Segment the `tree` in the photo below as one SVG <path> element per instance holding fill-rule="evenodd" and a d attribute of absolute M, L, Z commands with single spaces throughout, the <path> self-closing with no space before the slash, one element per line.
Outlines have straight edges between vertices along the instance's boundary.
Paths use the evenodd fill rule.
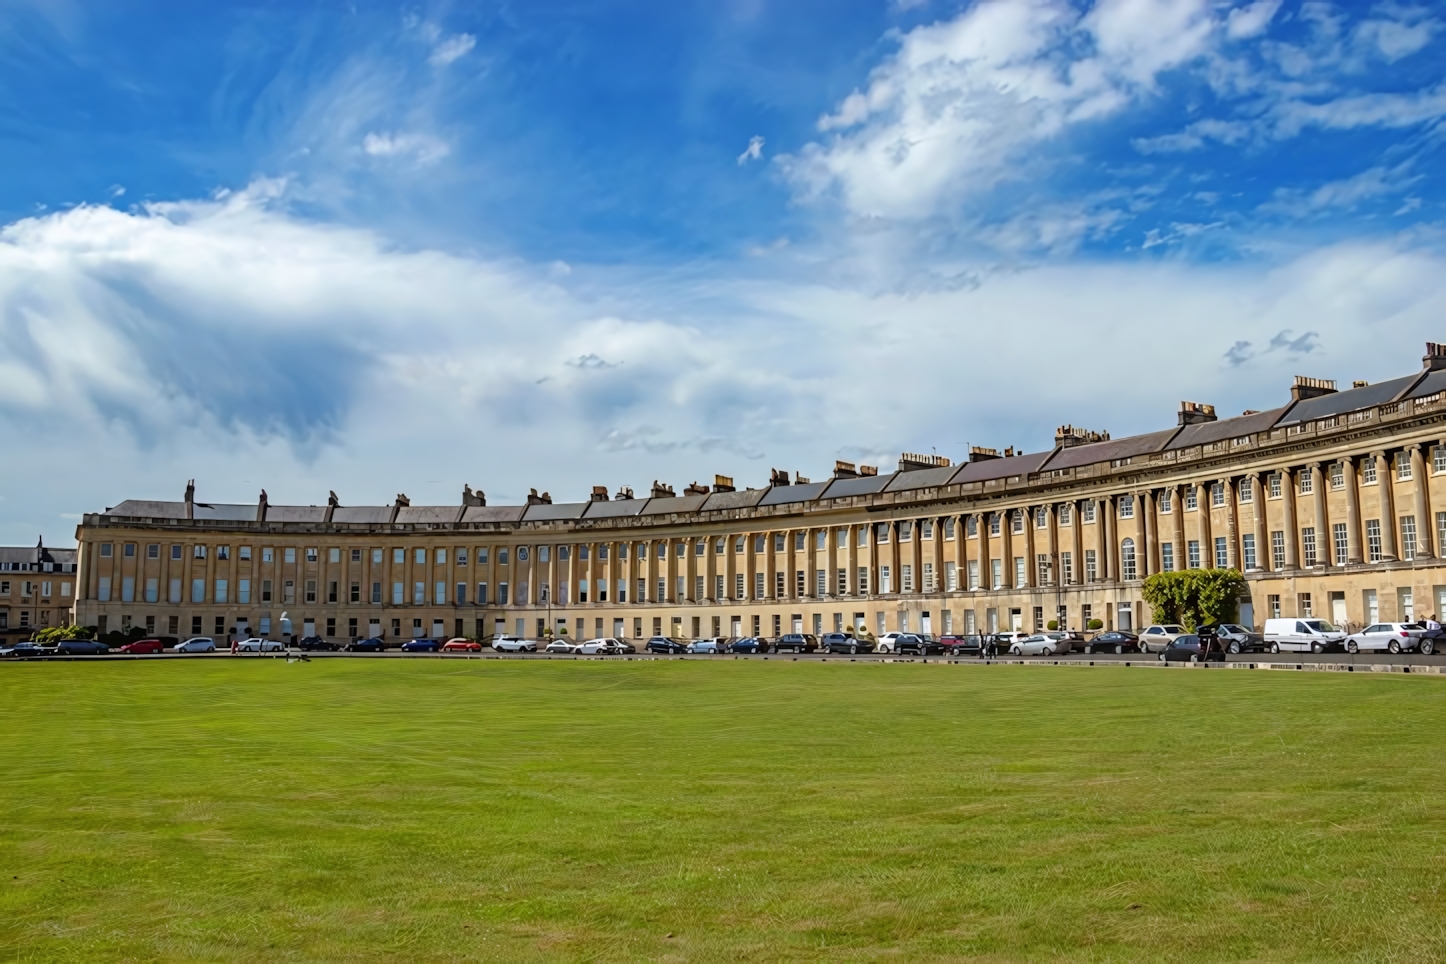
<path fill-rule="evenodd" d="M 1150 606 L 1157 622 L 1179 623 L 1192 631 L 1199 624 L 1230 621 L 1236 618 L 1240 598 L 1245 589 L 1245 579 L 1237 569 L 1193 569 L 1184 571 L 1155 573 L 1145 580 L 1142 593 L 1145 600 Z"/>
<path fill-rule="evenodd" d="M 35 633 L 34 640 L 43 644 L 70 640 L 93 639 L 96 627 L 84 627 L 76 625 L 65 625 L 42 629 Z"/>

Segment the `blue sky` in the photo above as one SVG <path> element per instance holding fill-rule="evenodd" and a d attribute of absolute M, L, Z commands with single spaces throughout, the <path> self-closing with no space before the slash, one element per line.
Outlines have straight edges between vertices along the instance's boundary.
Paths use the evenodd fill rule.
<path fill-rule="evenodd" d="M 11 472 L 0 488 L 0 541 L 69 540 L 76 515 L 132 497 L 175 497 L 193 476 L 204 499 L 318 502 L 333 488 L 347 502 L 455 502 L 464 481 L 510 502 L 534 487 L 577 500 L 591 487 L 708 481 L 714 471 L 762 485 L 771 466 L 824 476 L 835 458 L 890 463 L 904 449 L 962 456 L 970 443 L 1045 448 L 1065 421 L 1123 435 L 1171 424 L 1180 398 L 1214 402 L 1225 412 L 1280 403 L 1291 375 L 1377 379 L 1413 369 L 1425 340 L 1446 340 L 1440 169 L 1446 105 L 1446 25 L 1437 7 L 1398 3 L 1172 0 L 961 2 L 889 0 L 416 4 L 346 3 L 95 4 L 14 0 L 0 6 L 0 384 L 0 417 L 18 460 L 85 466 L 63 480 Z"/>

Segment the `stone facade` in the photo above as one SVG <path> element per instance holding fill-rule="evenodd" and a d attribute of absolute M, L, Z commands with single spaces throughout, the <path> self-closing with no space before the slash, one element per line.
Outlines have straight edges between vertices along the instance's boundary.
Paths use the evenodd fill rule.
<path fill-rule="evenodd" d="M 69 624 L 73 619 L 77 563 L 77 549 L 49 549 L 41 544 L 34 547 L 0 547 L 0 638 L 27 638 L 38 629 Z"/>
<path fill-rule="evenodd" d="M 1311 615 L 1353 625 L 1446 611 L 1446 569 L 1438 555 L 1446 530 L 1446 348 L 1432 344 L 1420 372 L 1339 392 L 1332 383 L 1299 377 L 1281 408 L 1220 420 L 1210 405 L 1182 403 L 1175 427 L 1122 440 L 1065 425 L 1051 450 L 1028 454 L 977 449 L 963 466 L 907 454 L 893 475 L 839 463 L 832 478 L 814 483 L 778 471 L 764 488 L 736 490 L 725 478 L 678 494 L 657 483 L 647 498 L 595 489 L 589 501 L 561 505 L 535 493 L 524 506 L 492 506 L 469 488 L 457 506 L 342 506 L 335 496 L 322 506 L 226 505 L 182 502 L 130 501 L 84 517 L 77 530 L 81 576 L 77 621 L 113 629 L 139 622 L 167 634 L 279 633 L 278 618 L 287 610 L 299 635 L 364 636 L 539 634 L 545 626 L 572 636 L 743 635 L 830 631 L 847 626 L 948 632 L 1039 627 L 1056 618 L 1072 629 L 1098 618 L 1105 627 L 1140 628 L 1151 620 L 1140 595 L 1145 576 L 1163 570 L 1229 565 L 1244 570 L 1250 591 L 1241 618 L 1258 626 L 1270 615 Z"/>

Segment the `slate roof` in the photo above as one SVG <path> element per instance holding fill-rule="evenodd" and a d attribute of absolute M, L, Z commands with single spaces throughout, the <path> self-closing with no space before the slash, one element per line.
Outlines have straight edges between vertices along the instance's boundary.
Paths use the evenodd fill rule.
<path fill-rule="evenodd" d="M 655 498 L 651 499 L 641 512 L 641 516 L 655 516 L 676 513 L 689 513 L 699 511 L 709 497 L 708 495 L 694 495 L 690 496 Z"/>
<path fill-rule="evenodd" d="M 1179 430 L 1178 426 L 1163 431 L 1063 448 L 1043 468 L 1052 471 L 1059 469 L 1079 467 L 1155 453 L 1163 450 Z"/>
<path fill-rule="evenodd" d="M 578 503 L 544 504 L 528 505 L 522 517 L 524 521 L 556 521 L 575 520 L 581 518 L 589 504 L 585 502 Z"/>
<path fill-rule="evenodd" d="M 804 503 L 814 501 L 821 497 L 832 479 L 821 482 L 782 486 L 774 486 L 769 488 L 758 504 L 763 506 Z"/>
<path fill-rule="evenodd" d="M 1411 387 L 1422 376 L 1420 372 L 1411 375 L 1381 382 L 1361 388 L 1337 392 L 1302 400 L 1294 404 L 1286 416 L 1277 423 L 1284 426 L 1340 415 L 1380 405 L 1391 401 Z"/>
<path fill-rule="evenodd" d="M 267 505 L 266 522 L 299 523 L 321 523 L 325 520 L 326 506 L 293 506 Z M 256 506 L 252 506 L 250 520 L 255 521 Z M 201 518 L 198 505 L 197 518 Z"/>
<path fill-rule="evenodd" d="M 526 506 L 470 506 L 465 509 L 461 522 L 466 523 L 500 523 L 520 521 Z"/>
<path fill-rule="evenodd" d="M 908 471 L 901 471 L 894 474 L 891 481 L 884 491 L 896 492 L 947 485 L 958 472 L 958 467 L 951 465 Z"/>
<path fill-rule="evenodd" d="M 1418 398 L 1433 395 L 1446 389 L 1446 370 L 1430 371 L 1406 396 L 1412 398 Z"/>
<path fill-rule="evenodd" d="M 1175 450 L 1223 441 L 1267 431 L 1273 427 L 1289 409 L 1289 405 L 1249 415 L 1193 424 L 1184 426 L 1165 448 L 1169 450 Z"/>
<path fill-rule="evenodd" d="M 988 459 L 963 464 L 950 480 L 951 484 L 973 483 L 1015 476 L 1026 476 L 1037 471 L 1056 451 L 1052 449 L 1044 452 L 1003 458 Z"/>
<path fill-rule="evenodd" d="M 765 489 L 746 489 L 730 492 L 715 492 L 709 495 L 701 511 L 715 511 L 751 507 L 756 506 L 769 490 Z"/>
<path fill-rule="evenodd" d="M 883 491 L 893 478 L 893 474 L 879 476 L 862 476 L 851 478 L 835 479 L 827 490 L 824 497 L 832 499 L 872 494 Z"/>
<path fill-rule="evenodd" d="M 636 516 L 640 514 L 647 503 L 648 499 L 633 499 L 629 500 L 598 501 L 589 503 L 583 517 L 591 519 L 604 518 L 623 518 Z"/>
<path fill-rule="evenodd" d="M 339 506 L 334 510 L 332 521 L 339 524 L 384 524 L 390 521 L 392 506 Z"/>
<path fill-rule="evenodd" d="M 112 516 L 138 518 L 178 519 L 186 519 L 185 503 L 148 500 L 126 500 L 108 510 L 103 514 Z"/>

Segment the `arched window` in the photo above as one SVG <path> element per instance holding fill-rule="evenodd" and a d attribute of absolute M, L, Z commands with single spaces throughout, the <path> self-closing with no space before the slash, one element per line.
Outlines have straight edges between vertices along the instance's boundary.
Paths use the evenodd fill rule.
<path fill-rule="evenodd" d="M 1134 581 L 1137 577 L 1135 545 L 1131 538 L 1125 538 L 1121 544 L 1121 562 L 1122 578 L 1127 581 Z"/>

